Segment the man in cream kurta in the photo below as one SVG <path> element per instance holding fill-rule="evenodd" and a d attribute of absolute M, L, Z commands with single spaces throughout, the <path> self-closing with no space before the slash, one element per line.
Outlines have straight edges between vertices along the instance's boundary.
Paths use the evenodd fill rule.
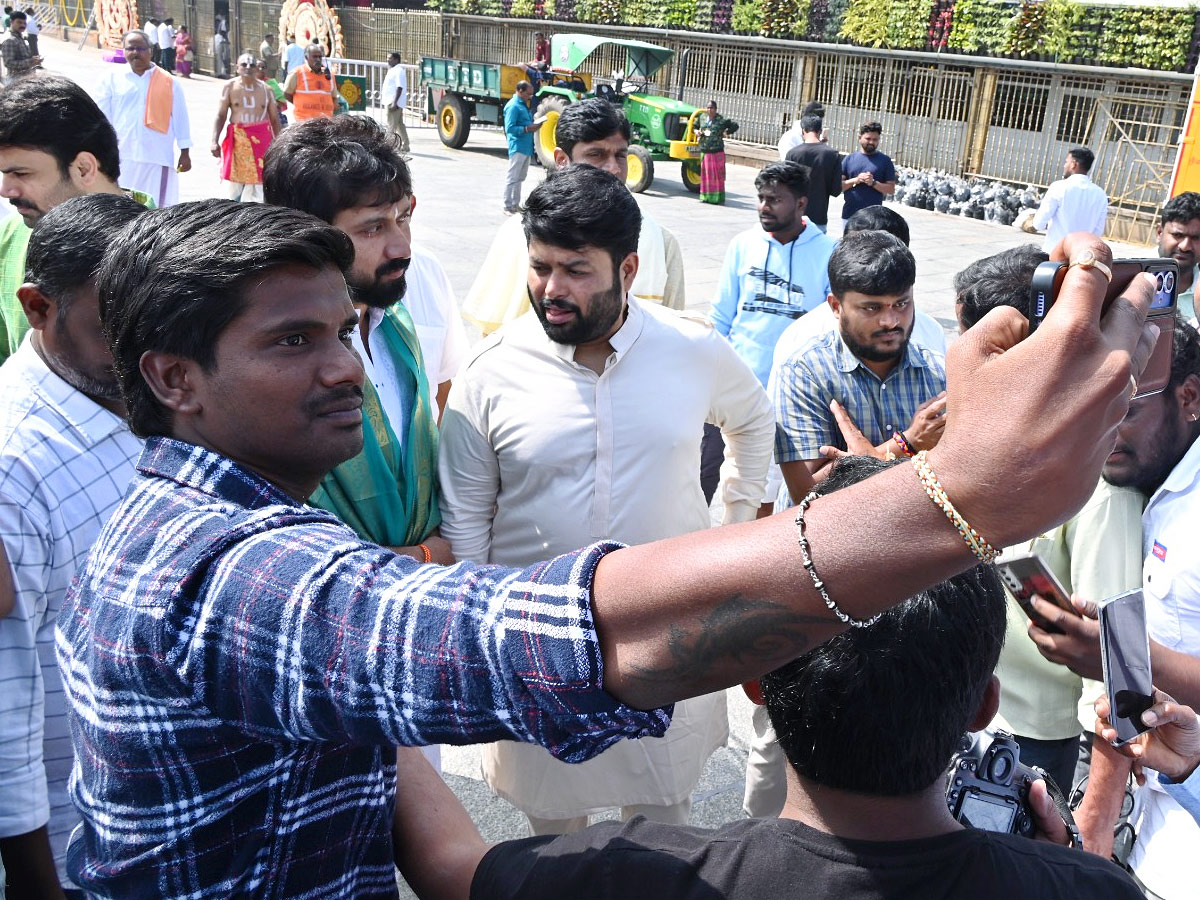
<path fill-rule="evenodd" d="M 125 36 L 123 44 L 127 65 L 110 71 L 101 79 L 94 95 L 97 104 L 112 124 L 117 134 L 120 151 L 121 183 L 127 187 L 148 194 L 159 208 L 177 203 L 180 199 L 177 172 L 185 172 L 191 169 L 190 150 L 192 143 L 188 113 L 183 92 L 179 83 L 149 61 L 150 46 L 145 33 L 133 30 Z M 147 101 L 152 82 L 156 77 L 168 79 L 171 91 L 168 117 L 157 127 L 147 126 Z M 178 163 L 175 157 L 176 144 L 179 149 Z"/>
<path fill-rule="evenodd" d="M 439 471 L 442 489 L 442 531 L 459 560 L 512 564 L 543 559 L 604 537 L 636 545 L 710 527 L 710 516 L 698 482 L 701 428 L 706 421 L 719 425 L 729 446 L 723 495 L 725 523 L 755 518 L 770 457 L 774 423 L 765 391 L 726 341 L 707 325 L 627 294 L 624 320 L 608 340 L 611 351 L 599 373 L 578 361 L 576 344 L 554 342 L 532 311 L 479 344 L 454 383 L 443 420 Z M 529 815 L 535 833 L 558 833 L 585 827 L 588 813 L 618 806 L 626 819 L 638 812 L 661 821 L 687 823 L 691 792 L 710 754 L 728 734 L 723 693 L 676 704 L 673 722 L 665 737 L 622 742 L 582 766 L 557 763 L 541 748 L 513 743 L 494 744 L 484 749 L 484 777 L 493 789 Z"/>

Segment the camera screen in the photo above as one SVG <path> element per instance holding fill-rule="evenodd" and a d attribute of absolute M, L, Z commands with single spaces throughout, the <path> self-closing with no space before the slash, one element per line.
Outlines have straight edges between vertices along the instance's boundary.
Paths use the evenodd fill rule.
<path fill-rule="evenodd" d="M 958 820 L 969 826 L 981 830 L 1004 833 L 1011 833 L 1017 810 L 1015 805 L 985 794 L 967 793 L 963 800 Z"/>

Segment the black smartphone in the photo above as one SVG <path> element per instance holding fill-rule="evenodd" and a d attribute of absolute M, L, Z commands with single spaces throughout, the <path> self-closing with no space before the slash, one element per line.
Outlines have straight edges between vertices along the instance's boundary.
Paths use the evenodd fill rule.
<path fill-rule="evenodd" d="M 1074 615 L 1080 615 L 1071 602 L 1069 594 L 1041 557 L 1036 554 L 1028 554 L 997 562 L 996 566 L 1002 580 L 1029 618 L 1045 630 L 1054 633 L 1062 633 L 1034 610 L 1031 601 L 1034 594 Z"/>
<path fill-rule="evenodd" d="M 1122 746 L 1149 729 L 1141 720 L 1142 714 L 1153 705 L 1153 694 L 1148 634 L 1143 593 L 1138 589 L 1120 594 L 1106 600 L 1099 606 L 1100 641 L 1104 683 L 1110 708 L 1109 720 L 1119 735 L 1114 746 Z"/>
<path fill-rule="evenodd" d="M 1173 259 L 1166 258 L 1114 260 L 1111 266 L 1112 274 L 1105 300 L 1105 308 L 1126 289 L 1135 276 L 1142 272 L 1150 272 L 1155 276 L 1156 286 L 1147 319 L 1159 327 L 1159 335 L 1150 359 L 1138 382 L 1134 399 L 1159 393 L 1164 390 L 1169 380 L 1176 318 L 1178 267 Z M 1057 296 L 1068 267 L 1067 262 L 1045 262 L 1038 266 L 1032 277 L 1029 308 L 1026 313 L 1031 335 L 1042 322 Z"/>

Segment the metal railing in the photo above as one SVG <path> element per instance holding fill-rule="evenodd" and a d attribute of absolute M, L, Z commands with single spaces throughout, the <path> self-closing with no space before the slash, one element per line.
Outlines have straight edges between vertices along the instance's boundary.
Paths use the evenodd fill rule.
<path fill-rule="evenodd" d="M 386 103 L 382 89 L 389 70 L 388 64 L 366 60 L 334 57 L 328 57 L 327 62 L 338 75 L 342 75 L 365 78 L 367 83 L 366 96 L 368 109 L 382 121 Z M 405 125 L 421 127 L 425 125 L 423 97 L 419 84 L 420 76 L 419 65 L 400 64 L 406 74 L 408 85 L 405 107 Z"/>

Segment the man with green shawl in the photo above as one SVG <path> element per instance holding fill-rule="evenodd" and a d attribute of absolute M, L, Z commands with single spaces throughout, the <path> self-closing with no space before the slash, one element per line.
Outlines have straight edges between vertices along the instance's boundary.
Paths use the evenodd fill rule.
<path fill-rule="evenodd" d="M 411 258 L 410 218 L 414 203 L 410 174 L 395 135 L 364 115 L 310 119 L 286 129 L 272 145 L 264 160 L 264 194 L 267 203 L 306 211 L 347 233 L 354 245 L 355 261 L 348 278 L 361 318 L 352 340 L 366 371 L 363 452 L 332 470 L 309 501 L 336 514 L 365 539 L 424 560 L 446 564 L 453 562 L 448 543 L 437 534 L 440 519 L 436 482 L 437 428 L 421 351 L 411 315 L 400 301 L 406 289 L 405 273 Z"/>

